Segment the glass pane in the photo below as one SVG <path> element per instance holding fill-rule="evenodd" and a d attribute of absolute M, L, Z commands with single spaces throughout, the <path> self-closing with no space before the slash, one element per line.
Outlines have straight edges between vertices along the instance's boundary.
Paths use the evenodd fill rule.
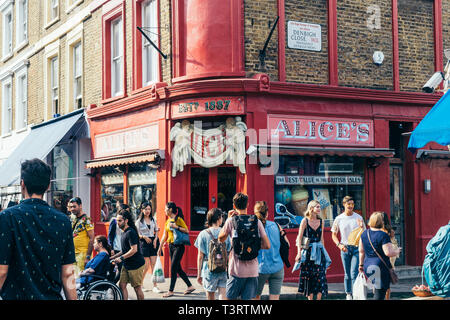
<path fill-rule="evenodd" d="M 209 168 L 191 168 L 191 219 L 190 224 L 191 230 L 196 231 L 204 230 L 206 218 L 206 214 L 208 210 L 209 202 Z"/>
<path fill-rule="evenodd" d="M 123 203 L 123 173 L 117 171 L 113 168 L 109 168 L 102 170 L 101 183 L 101 199 L 102 197 L 101 221 L 110 221 L 111 218 L 117 216 L 118 207 L 117 207 L 119 203 Z"/>
<path fill-rule="evenodd" d="M 129 184 L 128 194 L 129 204 L 132 212 L 135 218 L 140 214 L 139 209 L 140 205 L 144 202 L 151 202 L 154 214 L 156 211 L 156 170 L 149 168 L 147 163 L 143 163 L 141 164 L 137 164 L 129 165 L 128 174 L 128 186 Z"/>
<path fill-rule="evenodd" d="M 355 201 L 355 212 L 365 217 L 364 178 L 364 158 L 338 157 L 282 156 L 280 160 L 280 172 L 275 178 L 275 220 L 285 228 L 297 228 L 306 210 L 309 201 L 316 200 L 320 202 L 322 207 L 321 217 L 324 221 L 326 226 L 331 226 L 333 219 L 343 211 L 342 199 L 349 194 Z"/>
<path fill-rule="evenodd" d="M 73 144 L 66 144 L 64 145 L 56 146 L 52 152 L 52 160 L 53 164 L 51 186 L 52 204 L 55 208 L 64 213 L 67 213 L 67 204 L 69 199 L 73 197 L 73 188 L 74 184 L 73 175 Z"/>
<path fill-rule="evenodd" d="M 226 214 L 233 208 L 233 204 L 232 200 L 236 192 L 236 167 L 220 167 L 216 170 L 218 170 L 218 174 L 217 207 L 220 208 Z"/>

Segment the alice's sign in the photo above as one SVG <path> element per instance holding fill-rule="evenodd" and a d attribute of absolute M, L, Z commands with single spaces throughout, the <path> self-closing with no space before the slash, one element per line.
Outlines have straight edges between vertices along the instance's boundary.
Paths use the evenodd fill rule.
<path fill-rule="evenodd" d="M 295 21 L 288 21 L 288 48 L 305 50 L 312 51 L 321 51 L 321 41 L 322 43 L 321 34 L 321 26 L 316 24 L 312 24 L 299 22 Z"/>
<path fill-rule="evenodd" d="M 206 116 L 225 114 L 240 114 L 244 113 L 244 101 L 243 97 L 230 97 L 222 96 L 224 97 L 203 98 L 192 100 L 183 100 L 172 103 L 171 110 L 171 115 L 173 119 L 184 118 L 191 116 Z"/>
<path fill-rule="evenodd" d="M 363 177 L 358 175 L 332 176 L 316 176 L 312 175 L 310 176 L 302 175 L 304 176 L 299 176 L 278 175 L 276 178 L 276 185 L 363 185 Z"/>
<path fill-rule="evenodd" d="M 268 115 L 269 140 L 278 138 L 280 144 L 324 145 L 347 146 L 364 146 L 366 147 L 374 145 L 374 133 L 372 120 L 361 120 L 328 118 L 314 118 L 298 116 Z"/>

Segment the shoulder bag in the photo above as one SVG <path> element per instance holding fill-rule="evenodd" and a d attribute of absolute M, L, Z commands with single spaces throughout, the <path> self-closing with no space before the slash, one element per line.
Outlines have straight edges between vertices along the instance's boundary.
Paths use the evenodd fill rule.
<path fill-rule="evenodd" d="M 370 230 L 368 229 L 367 231 L 368 239 L 374 251 L 386 267 L 389 271 L 391 282 L 393 284 L 395 284 L 399 282 L 398 276 L 395 272 L 393 268 L 389 268 L 385 261 L 384 260 L 374 247 L 371 241 L 370 236 Z"/>
<path fill-rule="evenodd" d="M 180 230 L 171 228 L 173 232 L 174 241 L 173 244 L 176 245 L 190 245 L 190 241 L 189 234 L 187 233 L 181 232 Z"/>
<path fill-rule="evenodd" d="M 285 240 L 286 231 L 279 226 L 277 222 L 276 224 L 280 231 L 280 255 L 283 261 L 287 268 L 289 268 L 291 265 L 289 261 L 289 243 Z"/>

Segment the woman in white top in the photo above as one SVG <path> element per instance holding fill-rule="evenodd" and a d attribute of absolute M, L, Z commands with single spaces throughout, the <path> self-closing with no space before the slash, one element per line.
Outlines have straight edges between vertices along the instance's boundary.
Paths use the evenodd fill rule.
<path fill-rule="evenodd" d="M 144 257 L 145 261 L 144 278 L 147 273 L 151 265 L 151 269 L 153 272 L 156 261 L 159 244 L 158 233 L 159 229 L 155 218 L 153 214 L 152 206 L 150 202 L 143 202 L 140 206 L 140 213 L 136 222 L 136 227 L 138 231 L 140 240 L 140 245 L 141 251 Z M 157 282 L 154 282 L 153 292 L 157 293 L 161 292 L 157 286 Z M 144 291 L 148 291 L 150 289 L 144 289 Z"/>

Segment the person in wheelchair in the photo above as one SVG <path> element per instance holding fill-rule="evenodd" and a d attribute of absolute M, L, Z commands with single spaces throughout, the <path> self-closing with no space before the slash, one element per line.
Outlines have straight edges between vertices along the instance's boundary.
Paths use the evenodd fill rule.
<path fill-rule="evenodd" d="M 97 253 L 97 255 L 87 263 L 84 270 L 80 274 L 79 281 L 80 287 L 83 287 L 94 281 L 101 279 L 105 279 L 111 269 L 110 258 L 111 250 L 110 246 L 106 237 L 102 235 L 97 235 L 94 240 L 94 249 Z"/>

